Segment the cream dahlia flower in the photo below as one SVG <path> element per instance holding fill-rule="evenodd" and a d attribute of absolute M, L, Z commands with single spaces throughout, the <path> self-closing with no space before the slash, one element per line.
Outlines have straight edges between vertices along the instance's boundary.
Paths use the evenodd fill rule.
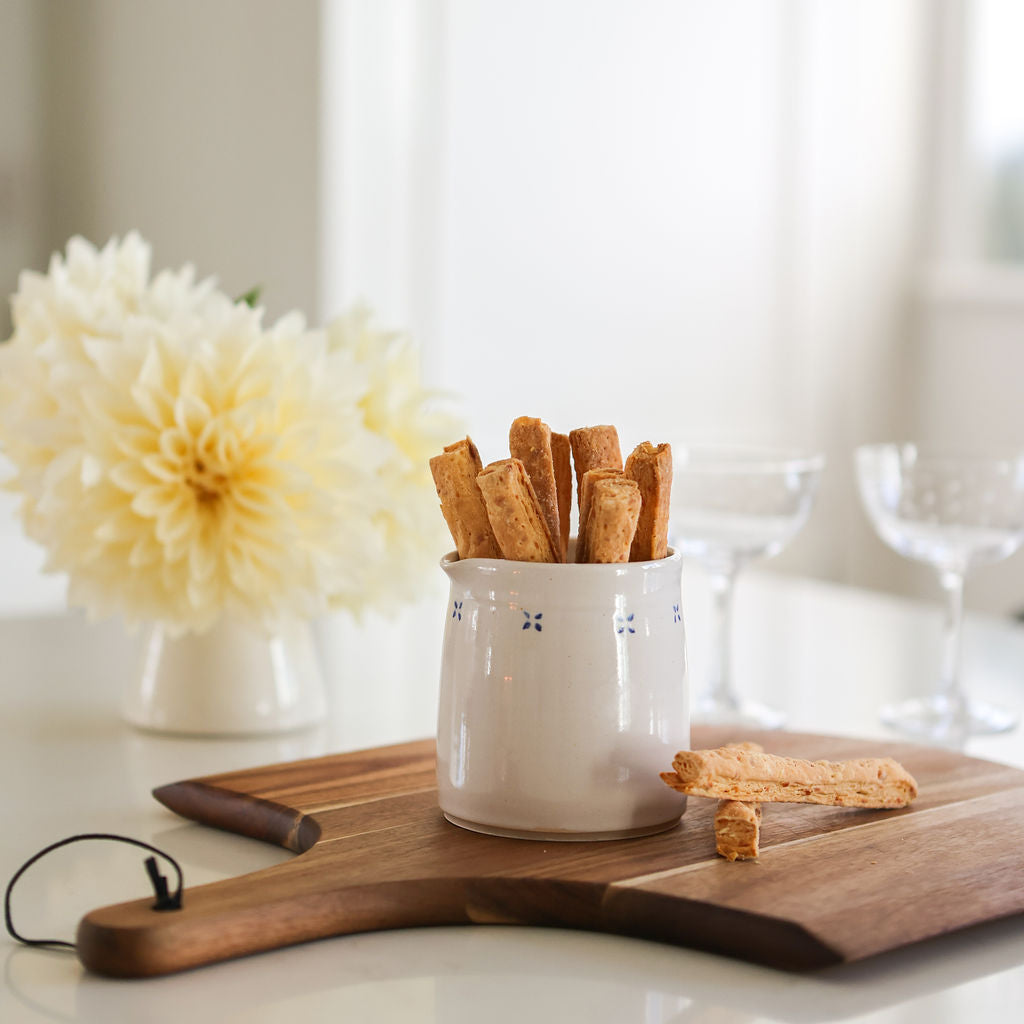
<path fill-rule="evenodd" d="M 296 313 L 265 328 L 261 312 L 227 298 L 209 281 L 196 283 L 190 268 L 149 279 L 149 249 L 136 235 L 97 251 L 79 238 L 69 244 L 66 258 L 55 257 L 46 276 L 23 273 L 13 304 L 15 334 L 0 350 L 0 441 L 16 469 L 9 486 L 21 493 L 23 526 L 48 552 L 47 568 L 69 575 L 69 599 L 97 616 L 119 612 L 129 621 L 157 620 L 173 631 L 208 629 L 223 612 L 250 614 L 270 624 L 291 616 L 311 617 L 330 607 L 388 607 L 409 596 L 419 572 L 444 546 L 436 531 L 436 500 L 426 460 L 453 432 L 453 422 L 421 388 L 415 351 L 405 339 L 371 330 L 367 312 L 358 310 L 326 331 L 310 330 Z"/>
<path fill-rule="evenodd" d="M 377 543 L 372 569 L 360 594 L 341 592 L 332 595 L 331 605 L 356 610 L 365 597 L 377 606 L 383 606 L 392 588 L 389 581 L 401 576 L 419 580 L 436 565 L 440 554 L 450 546 L 450 538 L 438 511 L 436 492 L 428 461 L 464 429 L 462 424 L 454 419 L 441 395 L 422 389 L 418 351 L 408 335 L 373 328 L 369 309 L 360 305 L 328 325 L 328 344 L 331 352 L 350 360 L 368 374 L 368 384 L 358 404 L 364 425 L 371 434 L 386 441 L 376 471 L 379 482 L 390 498 L 372 513 Z"/>

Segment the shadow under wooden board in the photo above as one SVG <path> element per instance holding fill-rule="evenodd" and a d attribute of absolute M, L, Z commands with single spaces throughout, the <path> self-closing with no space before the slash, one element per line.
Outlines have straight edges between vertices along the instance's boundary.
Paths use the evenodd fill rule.
<path fill-rule="evenodd" d="M 153 794 L 166 806 L 189 819 L 279 845 L 300 854 L 292 860 L 251 874 L 186 890 L 181 910 L 155 911 L 149 899 L 94 910 L 79 924 L 77 950 L 84 967 L 105 975 L 135 977 L 159 975 L 333 935 L 426 925 L 525 924 L 607 932 L 707 950 L 784 969 L 803 970 L 851 961 L 1024 910 L 1024 771 L 924 746 L 779 732 L 736 735 L 721 729 L 693 729 L 692 747 L 701 749 L 740 739 L 753 739 L 772 752 L 808 758 L 895 756 L 917 777 L 921 792 L 909 809 L 880 812 L 782 803 L 765 806 L 759 860 L 728 862 L 714 854 L 713 801 L 691 797 L 680 825 L 657 836 L 602 842 L 541 842 L 484 836 L 448 824 L 436 805 L 433 740 L 252 769 L 165 785 Z"/>

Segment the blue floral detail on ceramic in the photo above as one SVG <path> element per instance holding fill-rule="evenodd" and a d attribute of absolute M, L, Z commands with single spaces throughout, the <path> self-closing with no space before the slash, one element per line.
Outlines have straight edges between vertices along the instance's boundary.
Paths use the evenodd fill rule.
<path fill-rule="evenodd" d="M 543 618 L 543 613 L 536 613 L 531 617 L 530 612 L 524 610 L 523 613 L 525 620 L 522 626 L 522 630 L 530 630 L 532 628 L 538 632 L 542 630 L 542 626 L 539 620 Z"/>
<path fill-rule="evenodd" d="M 616 630 L 619 635 L 624 633 L 635 634 L 636 630 L 633 625 L 635 615 L 631 613 L 630 615 L 617 614 L 615 618 Z"/>
<path fill-rule="evenodd" d="M 453 601 L 453 607 L 452 618 L 461 621 L 462 617 L 462 611 L 463 601 Z"/>
<path fill-rule="evenodd" d="M 673 604 L 673 620 L 676 624 L 681 621 L 682 617 L 679 604 Z"/>

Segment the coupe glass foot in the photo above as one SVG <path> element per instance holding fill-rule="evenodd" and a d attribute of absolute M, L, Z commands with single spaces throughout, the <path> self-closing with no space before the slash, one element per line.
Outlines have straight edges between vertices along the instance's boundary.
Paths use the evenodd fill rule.
<path fill-rule="evenodd" d="M 694 725 L 725 725 L 751 729 L 779 729 L 786 723 L 786 715 L 781 711 L 753 701 L 722 702 L 709 698 L 703 698 L 696 703 L 691 712 L 691 720 Z"/>

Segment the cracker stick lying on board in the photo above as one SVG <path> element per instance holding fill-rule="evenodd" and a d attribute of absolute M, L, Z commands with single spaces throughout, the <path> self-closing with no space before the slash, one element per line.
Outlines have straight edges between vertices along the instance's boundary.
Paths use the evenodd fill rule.
<path fill-rule="evenodd" d="M 621 478 L 623 474 L 622 470 L 598 468 L 587 471 L 583 476 L 580 494 L 578 531 L 575 558 L 576 562 L 586 562 L 591 561 L 587 550 L 588 524 L 592 502 L 594 484 L 599 480 Z"/>
<path fill-rule="evenodd" d="M 642 498 L 641 510 L 630 554 L 630 561 L 641 561 L 665 558 L 668 551 L 669 508 L 672 479 L 672 455 L 670 444 L 654 445 L 646 441 L 636 447 L 626 460 L 625 475 L 638 482 Z"/>
<path fill-rule="evenodd" d="M 623 465 L 617 430 L 612 424 L 572 429 L 569 436 L 577 483 L 577 505 L 582 508 L 582 491 L 584 474 L 591 469 L 606 469 L 623 470 Z"/>
<path fill-rule="evenodd" d="M 509 454 L 522 462 L 532 485 L 551 536 L 561 545 L 561 534 L 554 462 L 552 448 L 552 433 L 548 425 L 539 419 L 523 416 L 513 421 L 509 433 Z"/>
<path fill-rule="evenodd" d="M 640 489 L 636 482 L 621 476 L 594 480 L 584 542 L 587 560 L 594 563 L 628 563 L 630 549 L 641 507 Z"/>
<path fill-rule="evenodd" d="M 444 448 L 442 454 L 432 457 L 429 462 L 444 517 L 454 540 L 460 559 L 479 557 L 500 558 L 500 552 L 488 518 L 483 497 L 476 479 L 482 467 L 478 451 L 471 438 L 467 437 Z"/>
<path fill-rule="evenodd" d="M 718 804 L 714 819 L 714 829 L 717 853 L 731 862 L 737 859 L 757 859 L 759 852 L 760 829 L 762 813 L 760 803 L 723 799 Z M 750 740 L 727 744 L 729 749 L 763 752 L 761 745 Z"/>
<path fill-rule="evenodd" d="M 502 556 L 507 559 L 538 562 L 562 562 L 560 547 L 551 535 L 523 463 L 517 459 L 511 458 L 489 464 L 477 476 L 491 526 Z"/>
<path fill-rule="evenodd" d="M 916 781 L 898 762 L 890 758 L 855 759 L 838 762 L 804 760 L 728 747 L 718 749 L 679 752 L 673 762 L 674 772 L 661 773 L 661 777 L 670 787 L 690 795 L 758 802 L 796 802 L 867 808 L 894 808 L 906 806 L 918 793 Z"/>
<path fill-rule="evenodd" d="M 759 855 L 759 843 L 761 816 L 761 804 L 736 800 L 720 800 L 714 818 L 714 828 L 717 853 L 731 862 L 740 859 L 757 859 Z"/>
<path fill-rule="evenodd" d="M 556 488 L 560 534 L 559 538 L 562 551 L 563 559 L 567 558 L 569 538 L 572 501 L 572 474 L 570 456 L 570 443 L 568 434 L 551 432 L 551 448 Z"/>

